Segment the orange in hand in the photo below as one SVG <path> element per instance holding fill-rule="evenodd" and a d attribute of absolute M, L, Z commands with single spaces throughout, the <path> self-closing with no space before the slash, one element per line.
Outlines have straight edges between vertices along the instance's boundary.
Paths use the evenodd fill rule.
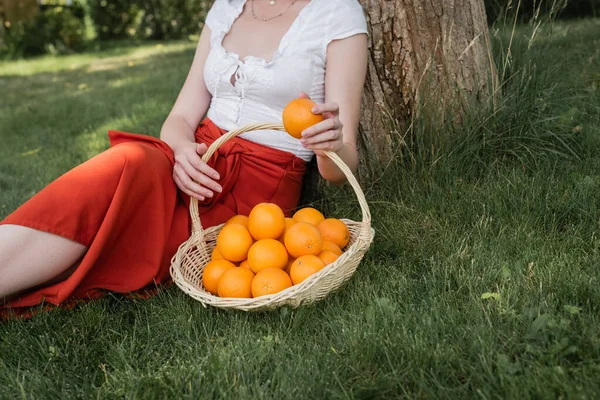
<path fill-rule="evenodd" d="M 227 270 L 222 274 L 218 282 L 217 289 L 218 295 L 221 297 L 248 298 L 252 297 L 251 289 L 252 281 L 254 277 L 254 273 L 246 268 L 236 267 Z"/>
<path fill-rule="evenodd" d="M 277 293 L 292 286 L 292 281 L 288 274 L 279 268 L 266 268 L 257 273 L 253 280 L 251 289 L 253 297 L 257 297 Z"/>
<path fill-rule="evenodd" d="M 298 139 L 302 138 L 302 132 L 306 129 L 324 120 L 324 116 L 313 114 L 311 110 L 317 104 L 313 101 L 306 98 L 297 98 L 287 104 L 283 111 L 282 118 L 283 124 L 287 132 L 292 136 Z"/>

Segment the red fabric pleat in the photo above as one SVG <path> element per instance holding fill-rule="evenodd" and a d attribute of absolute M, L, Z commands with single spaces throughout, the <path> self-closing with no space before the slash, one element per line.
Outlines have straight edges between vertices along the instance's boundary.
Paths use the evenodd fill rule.
<path fill-rule="evenodd" d="M 76 301 L 100 297 L 108 291 L 129 294 L 137 292 L 141 295 L 152 294 L 156 285 L 169 282 L 170 260 L 180 244 L 190 237 L 189 197 L 179 190 L 172 179 L 174 156 L 170 146 L 155 137 L 109 130 L 110 148 L 61 176 L 25 203 L 0 223 L 24 226 L 59 235 L 87 246 L 88 250 L 76 269 L 68 279 L 53 285 L 35 289 L 0 307 L 0 317 L 7 317 L 11 314 L 24 316 L 31 315 L 31 307 L 44 303 L 67 306 Z M 199 215 L 204 228 L 220 224 L 236 214 L 248 215 L 253 206 L 261 202 L 274 202 L 289 216 L 298 204 L 306 163 L 292 154 L 236 137 L 223 144 L 208 163 L 220 173 L 223 191 L 199 204 Z M 195 135 L 197 143 L 211 144 L 225 132 L 207 118 L 198 128 Z"/>

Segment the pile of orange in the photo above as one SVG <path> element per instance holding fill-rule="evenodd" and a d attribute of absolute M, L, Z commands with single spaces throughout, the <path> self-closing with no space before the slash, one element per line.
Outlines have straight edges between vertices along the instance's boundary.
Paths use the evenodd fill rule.
<path fill-rule="evenodd" d="M 350 240 L 350 231 L 343 221 L 333 218 L 327 218 L 317 209 L 308 207 L 299 210 L 290 218 L 286 218 L 283 212 L 275 203 L 260 203 L 253 208 L 248 216 L 237 215 L 228 220 L 219 233 L 211 259 L 203 271 L 203 285 L 209 293 L 223 297 L 251 298 L 277 293 L 301 282 L 333 262 L 340 256 Z"/>

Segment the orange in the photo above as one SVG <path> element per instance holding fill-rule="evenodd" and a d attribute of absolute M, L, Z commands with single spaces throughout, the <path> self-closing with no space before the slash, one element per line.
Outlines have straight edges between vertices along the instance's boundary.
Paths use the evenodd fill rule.
<path fill-rule="evenodd" d="M 235 267 L 227 270 L 222 274 L 218 282 L 217 289 L 218 295 L 221 297 L 248 298 L 252 297 L 251 289 L 252 281 L 254 277 L 254 273 L 246 268 Z"/>
<path fill-rule="evenodd" d="M 247 259 L 243 261 L 239 264 L 239 267 L 245 268 L 250 270 L 251 269 L 249 263 Z"/>
<path fill-rule="evenodd" d="M 322 250 L 327 250 L 332 252 L 339 256 L 342 255 L 342 251 L 339 246 L 332 242 L 324 239 L 323 241 L 323 245 Z"/>
<path fill-rule="evenodd" d="M 288 254 L 284 245 L 280 242 L 274 239 L 261 239 L 253 244 L 248 253 L 248 261 L 251 270 L 256 273 L 264 269 L 271 268 L 285 269 L 288 261 Z"/>
<path fill-rule="evenodd" d="M 310 276 L 320 271 L 325 265 L 321 259 L 316 256 L 312 255 L 306 255 L 302 256 L 295 260 L 291 267 L 290 272 L 290 276 L 292 280 L 293 284 L 297 284 L 303 281 Z"/>
<path fill-rule="evenodd" d="M 298 139 L 302 138 L 302 132 L 306 129 L 324 120 L 324 116 L 313 114 L 311 110 L 317 104 L 313 101 L 305 98 L 297 98 L 287 104 L 283 111 L 282 118 L 283 124 L 287 132 L 292 136 Z"/>
<path fill-rule="evenodd" d="M 299 209 L 292 217 L 294 221 L 299 222 L 305 222 L 310 223 L 316 226 L 321 222 L 325 220 L 324 215 L 319 211 L 314 208 L 310 207 Z"/>
<path fill-rule="evenodd" d="M 339 256 L 334 253 L 331 251 L 327 250 L 323 250 L 318 256 L 324 263 L 326 265 L 332 264 Z"/>
<path fill-rule="evenodd" d="M 278 240 L 283 243 L 284 241 L 285 234 L 290 227 L 296 223 L 292 218 L 286 217 L 285 220 L 286 225 L 283 232 L 277 240 Z"/>
<path fill-rule="evenodd" d="M 246 227 L 248 226 L 248 217 L 244 215 L 236 215 L 232 217 L 225 223 L 225 225 L 232 224 L 238 224 L 242 225 Z"/>
<path fill-rule="evenodd" d="M 284 270 L 289 276 L 290 272 L 291 267 L 295 260 L 294 258 L 290 258 Z"/>
<path fill-rule="evenodd" d="M 321 222 L 317 226 L 321 233 L 324 240 L 328 240 L 338 245 L 340 249 L 343 249 L 348 243 L 350 239 L 350 233 L 348 228 L 345 223 L 338 219 L 332 218 L 328 218 Z"/>
<path fill-rule="evenodd" d="M 231 268 L 235 268 L 234 264 L 224 259 L 220 259 L 209 262 L 205 267 L 203 271 L 203 277 L 202 275 L 203 284 L 206 290 L 214 295 L 218 294 L 217 293 L 217 287 L 219 279 L 225 271 Z"/>
<path fill-rule="evenodd" d="M 220 252 L 219 251 L 217 247 L 215 247 L 212 252 L 211 256 L 211 260 L 215 260 L 222 259 L 224 258 Z"/>
<path fill-rule="evenodd" d="M 270 238 L 273 239 L 277 239 L 282 233 L 286 227 L 285 216 L 280 207 L 273 203 L 261 203 L 253 207 L 248 218 L 248 229 L 251 235 L 257 240 Z"/>
<path fill-rule="evenodd" d="M 322 251 L 322 242 L 323 242 L 320 231 L 314 225 L 304 222 L 299 222 L 290 227 L 285 236 L 284 240 L 285 246 L 292 257 L 297 258 L 304 255 L 310 254 L 316 256 Z"/>
<path fill-rule="evenodd" d="M 248 251 L 253 244 L 253 240 L 247 228 L 238 224 L 228 224 L 230 225 L 225 225 L 219 233 L 217 239 L 217 248 L 224 258 L 230 261 L 239 262 L 247 258 Z"/>
<path fill-rule="evenodd" d="M 278 268 L 267 268 L 258 272 L 252 281 L 251 289 L 253 297 L 257 297 L 277 293 L 292 286 L 292 282 L 290 276 L 282 270 Z"/>

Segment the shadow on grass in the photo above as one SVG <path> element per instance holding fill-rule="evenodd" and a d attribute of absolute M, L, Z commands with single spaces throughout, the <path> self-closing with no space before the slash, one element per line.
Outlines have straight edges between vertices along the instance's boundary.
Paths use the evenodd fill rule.
<path fill-rule="evenodd" d="M 193 51 L 185 51 L 174 54 L 160 54 L 133 61 L 123 60 L 106 63 L 101 62 L 66 71 L 40 73 L 30 76 L 9 75 L 0 77 L 0 84 L 7 89 L 0 110 L 2 134 L 3 139 L 22 138 L 23 132 L 34 137 L 36 129 L 43 125 L 60 134 L 56 140 L 63 141 L 63 135 L 74 136 L 84 133 L 113 119 L 118 119 L 125 115 L 130 114 L 134 106 L 151 98 L 164 108 L 170 108 L 182 84 L 193 55 Z M 126 127 L 113 127 L 117 129 L 137 127 L 131 125 Z"/>
<path fill-rule="evenodd" d="M 0 107 L 0 137 L 3 144 L 0 148 L 0 218 L 6 215 L 54 179 L 70 169 L 108 148 L 107 130 L 113 129 L 158 136 L 162 124 L 173 104 L 184 81 L 193 57 L 193 48 L 134 59 L 102 60 L 70 70 L 62 70 L 55 72 L 43 72 L 27 76 L 13 75 L 0 76 L 0 86 L 7 89 Z"/>
<path fill-rule="evenodd" d="M 58 129 L 62 123 L 69 123 L 65 130 L 74 134 L 80 133 L 91 125 L 97 125 L 98 121 L 121 115 L 132 105 L 150 96 L 162 99 L 171 106 L 182 84 L 193 55 L 193 51 L 184 51 L 174 54 L 161 54 L 134 60 L 123 59 L 97 62 L 71 70 L 38 73 L 30 76 L 10 75 L 0 76 L 0 84 L 7 89 L 0 110 L 3 131 L 7 132 L 21 126 L 22 119 L 39 118 L 55 124 Z M 85 119 L 79 117 L 89 112 L 89 106 L 95 110 Z M 165 93 L 171 97 L 165 98 Z"/>

